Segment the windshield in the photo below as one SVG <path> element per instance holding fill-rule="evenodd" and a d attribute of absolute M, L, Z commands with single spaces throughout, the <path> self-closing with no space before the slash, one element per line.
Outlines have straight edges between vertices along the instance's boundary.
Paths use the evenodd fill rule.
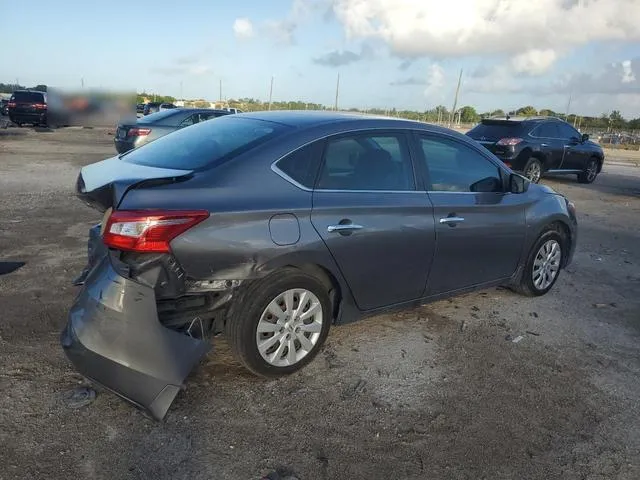
<path fill-rule="evenodd" d="M 167 135 L 131 151 L 121 157 L 123 161 L 135 164 L 162 168 L 183 169 L 197 169 L 229 159 L 253 148 L 289 130 L 289 127 L 271 122 L 228 115 L 221 117 L 214 122 L 202 122 Z"/>
<path fill-rule="evenodd" d="M 483 137 L 487 140 L 498 140 L 502 138 L 509 138 L 521 136 L 523 130 L 523 126 L 521 122 L 497 121 L 491 121 L 489 122 L 483 122 L 468 132 L 467 135 L 472 138 L 477 140 Z"/>

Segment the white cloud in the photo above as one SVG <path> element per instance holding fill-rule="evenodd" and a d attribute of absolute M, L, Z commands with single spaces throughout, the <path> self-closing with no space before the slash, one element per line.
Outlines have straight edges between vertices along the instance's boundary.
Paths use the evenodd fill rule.
<path fill-rule="evenodd" d="M 247 18 L 237 18 L 234 22 L 233 26 L 233 30 L 236 37 L 243 39 L 249 38 L 253 36 L 253 26 L 251 21 Z"/>
<path fill-rule="evenodd" d="M 555 51 L 551 49 L 542 50 L 538 49 L 533 49 L 516 55 L 512 58 L 511 63 L 513 68 L 516 73 L 520 73 L 534 75 L 540 75 L 546 72 L 557 59 L 557 55 Z"/>
<path fill-rule="evenodd" d="M 638 21 L 640 17 L 640 0 L 634 0 L 445 0 L 333 0 L 334 15 L 342 25 L 348 38 L 377 38 L 386 42 L 394 54 L 404 57 L 428 56 L 435 58 L 484 54 L 509 55 L 523 73 L 539 74 L 551 66 L 561 52 L 595 41 L 617 40 L 630 42 L 640 40 Z"/>
<path fill-rule="evenodd" d="M 622 77 L 621 79 L 622 83 L 628 83 L 635 82 L 636 78 L 635 73 L 633 69 L 633 65 L 631 60 L 626 60 L 621 63 L 622 73 Z"/>
<path fill-rule="evenodd" d="M 445 70 L 438 64 L 431 64 L 428 68 L 426 79 L 426 87 L 424 90 L 424 94 L 427 99 L 434 101 L 440 101 L 443 97 L 443 89 L 445 85 Z"/>

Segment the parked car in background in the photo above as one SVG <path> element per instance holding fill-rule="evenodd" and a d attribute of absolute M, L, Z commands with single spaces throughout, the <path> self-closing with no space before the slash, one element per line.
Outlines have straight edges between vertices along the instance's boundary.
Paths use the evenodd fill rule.
<path fill-rule="evenodd" d="M 153 113 L 158 113 L 161 102 L 150 102 L 145 104 L 144 103 L 143 111 L 143 115 L 149 115 Z"/>
<path fill-rule="evenodd" d="M 173 108 L 148 115 L 138 119 L 135 124 L 118 124 L 114 140 L 115 146 L 118 153 L 124 153 L 156 139 L 174 131 L 206 120 L 230 114 L 230 112 L 219 110 L 203 109 Z"/>
<path fill-rule="evenodd" d="M 272 377 L 289 374 L 305 366 L 319 352 L 332 324 L 351 322 L 364 317 L 497 285 L 505 285 L 532 297 L 546 294 L 572 259 L 576 244 L 577 226 L 574 204 L 548 187 L 530 183 L 468 137 L 440 127 L 412 121 L 344 113 L 300 111 L 229 115 L 182 129 L 132 151 L 82 168 L 77 180 L 77 196 L 100 211 L 104 221 L 90 230 L 88 265 L 74 283 L 83 286 L 72 307 L 60 341 L 68 357 L 81 373 L 162 419 L 190 371 L 208 351 L 215 334 L 224 333 L 236 356 L 253 374 Z"/>
<path fill-rule="evenodd" d="M 522 173 L 531 181 L 536 183 L 546 174 L 576 174 L 580 183 L 592 183 L 601 171 L 604 160 L 604 152 L 598 144 L 589 140 L 589 136 L 580 133 L 568 123 L 553 117 L 505 117 L 484 119 L 466 134 L 477 141 L 503 161 L 509 168 Z"/>
<path fill-rule="evenodd" d="M 145 105 L 144 103 L 141 103 L 136 105 L 136 113 L 138 114 L 142 114 L 144 113 L 144 109 Z"/>
<path fill-rule="evenodd" d="M 158 108 L 158 111 L 173 109 L 177 108 L 177 106 L 171 103 L 161 103 Z"/>
<path fill-rule="evenodd" d="M 45 92 L 30 90 L 16 90 L 13 93 L 7 105 L 8 115 L 11 121 L 19 126 L 26 124 L 45 126 L 47 125 L 47 93 Z"/>
<path fill-rule="evenodd" d="M 226 107 L 222 110 L 228 111 L 231 113 L 236 114 L 243 113 L 243 111 L 239 109 L 235 108 Z"/>
<path fill-rule="evenodd" d="M 1 99 L 0 102 L 0 115 L 6 116 L 7 114 L 8 116 L 8 106 L 9 100 L 7 99 Z"/>

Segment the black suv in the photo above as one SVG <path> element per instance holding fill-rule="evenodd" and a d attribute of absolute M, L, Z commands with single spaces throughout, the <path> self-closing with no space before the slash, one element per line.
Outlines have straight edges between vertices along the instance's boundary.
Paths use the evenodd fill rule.
<path fill-rule="evenodd" d="M 24 123 L 47 126 L 47 96 L 46 92 L 27 90 L 18 90 L 13 92 L 8 104 L 8 114 L 11 121 L 21 127 Z"/>
<path fill-rule="evenodd" d="M 580 183 L 592 183 L 601 171 L 604 159 L 604 154 L 601 146 L 589 140 L 588 134 L 581 134 L 568 123 L 553 117 L 506 117 L 485 119 L 466 134 L 477 141 L 493 153 L 509 167 L 516 172 L 520 172 L 536 184 L 544 174 L 576 174 Z"/>

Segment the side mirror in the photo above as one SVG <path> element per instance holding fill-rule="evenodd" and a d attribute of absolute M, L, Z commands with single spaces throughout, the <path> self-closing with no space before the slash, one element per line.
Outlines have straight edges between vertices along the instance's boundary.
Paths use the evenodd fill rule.
<path fill-rule="evenodd" d="M 511 193 L 518 194 L 526 192 L 528 189 L 530 182 L 527 178 L 516 173 L 512 173 L 509 178 L 509 190 Z"/>
<path fill-rule="evenodd" d="M 487 177 L 474 183 L 470 187 L 470 191 L 473 192 L 484 193 L 497 192 L 502 191 L 502 185 L 500 179 L 493 177 Z"/>
<path fill-rule="evenodd" d="M 583 134 L 582 135 L 581 140 L 583 143 L 589 140 L 589 134 L 585 134 L 587 133 Z"/>

